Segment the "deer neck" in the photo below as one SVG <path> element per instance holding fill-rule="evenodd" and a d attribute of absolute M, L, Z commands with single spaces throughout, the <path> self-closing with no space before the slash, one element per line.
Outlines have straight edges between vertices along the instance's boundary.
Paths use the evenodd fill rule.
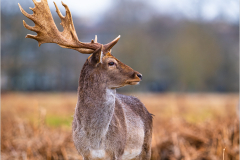
<path fill-rule="evenodd" d="M 106 108 L 106 109 L 112 106 L 115 106 L 115 103 L 116 89 L 110 89 L 101 85 L 88 85 L 84 87 L 83 86 L 82 91 L 80 88 L 82 87 L 79 87 L 78 95 L 78 99 L 79 107 L 85 110 L 88 110 L 92 112 L 90 113 L 96 113 L 94 112 L 100 111 Z M 95 110 L 92 110 L 93 109 Z"/>
<path fill-rule="evenodd" d="M 115 100 L 116 90 L 114 89 L 109 89 L 101 79 L 95 75 L 94 77 L 89 77 L 85 76 L 81 77 L 80 75 L 80 78 L 78 90 L 78 101 L 77 108 L 76 113 L 77 111 L 79 121 L 81 128 L 86 135 L 86 138 L 92 140 L 91 144 L 95 145 L 95 147 L 99 146 L 101 142 L 105 137 L 106 134 L 108 130 L 109 125 L 113 115 L 115 106 Z"/>

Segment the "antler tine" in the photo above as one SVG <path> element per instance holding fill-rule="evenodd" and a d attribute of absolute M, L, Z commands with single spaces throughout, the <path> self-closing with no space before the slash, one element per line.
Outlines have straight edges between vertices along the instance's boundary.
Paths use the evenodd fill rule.
<path fill-rule="evenodd" d="M 63 16 L 58 8 L 58 7 L 55 2 L 53 2 L 55 6 L 56 10 L 57 13 L 61 20 L 65 17 Z"/>
<path fill-rule="evenodd" d="M 32 0 L 34 4 L 39 3 L 35 0 Z"/>
<path fill-rule="evenodd" d="M 32 35 L 28 34 L 25 38 L 31 38 L 37 40 L 39 44 L 39 46 L 43 43 L 55 43 L 64 48 L 68 48 L 76 50 L 82 53 L 86 53 L 89 54 L 93 52 L 100 47 L 101 47 L 101 44 L 97 43 L 84 43 L 79 41 L 76 33 L 72 19 L 72 16 L 70 11 L 67 5 L 62 2 L 62 4 L 65 8 L 66 12 L 66 16 L 63 16 L 59 10 L 55 2 L 54 1 L 55 8 L 56 6 L 56 11 L 62 22 L 61 23 L 64 29 L 62 33 L 59 31 L 56 26 L 49 8 L 47 0 L 43 0 L 39 1 L 33 0 L 34 5 L 36 6 L 34 8 L 30 8 L 33 12 L 33 14 L 29 14 L 24 10 L 23 9 L 19 3 L 19 7 L 22 13 L 28 18 L 32 20 L 35 24 L 33 27 L 26 24 L 25 20 L 23 23 L 24 27 L 28 29 L 37 33 L 37 35 Z"/>
<path fill-rule="evenodd" d="M 24 27 L 28 29 L 29 30 L 37 32 L 37 28 L 30 26 L 27 24 L 26 23 L 23 19 L 23 23 Z"/>
<path fill-rule="evenodd" d="M 120 34 L 119 36 L 114 39 L 114 40 L 109 43 L 104 45 L 104 50 L 103 48 L 104 52 L 105 53 L 111 50 L 112 47 L 117 43 L 120 38 Z"/>
<path fill-rule="evenodd" d="M 70 31 L 71 35 L 71 37 L 72 35 L 74 39 L 78 40 L 78 39 L 74 26 L 71 13 L 67 5 L 62 2 L 61 2 L 64 7 L 66 11 L 66 13 L 65 17 L 62 15 L 55 2 L 54 1 L 55 8 L 56 6 L 56 11 L 61 20 L 61 23 L 60 23 L 63 27 L 64 28 L 63 34 L 65 34 L 64 32 L 69 31 Z"/>
<path fill-rule="evenodd" d="M 95 35 L 95 39 L 93 40 L 92 38 L 91 43 L 97 43 L 97 35 Z"/>
<path fill-rule="evenodd" d="M 20 9 L 20 10 L 23 14 L 23 15 L 32 20 L 33 19 L 33 15 L 32 15 L 28 13 L 23 9 L 19 3 L 18 4 L 18 5 Z"/>
<path fill-rule="evenodd" d="M 94 43 L 97 43 L 97 35 L 95 35 L 95 38 Z"/>

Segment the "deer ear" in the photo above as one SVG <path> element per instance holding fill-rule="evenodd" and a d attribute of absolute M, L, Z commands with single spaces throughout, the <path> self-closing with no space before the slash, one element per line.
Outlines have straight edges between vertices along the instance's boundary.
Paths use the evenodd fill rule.
<path fill-rule="evenodd" d="M 90 60 L 91 63 L 97 65 L 98 63 L 102 63 L 103 53 L 102 48 L 103 50 L 103 46 L 102 44 L 101 48 L 98 49 L 93 52 L 91 57 Z"/>

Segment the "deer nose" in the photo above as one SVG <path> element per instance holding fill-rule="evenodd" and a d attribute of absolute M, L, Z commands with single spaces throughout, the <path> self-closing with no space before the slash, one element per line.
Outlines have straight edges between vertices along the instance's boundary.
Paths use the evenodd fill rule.
<path fill-rule="evenodd" d="M 137 75 L 142 81 L 142 74 L 137 74 Z"/>

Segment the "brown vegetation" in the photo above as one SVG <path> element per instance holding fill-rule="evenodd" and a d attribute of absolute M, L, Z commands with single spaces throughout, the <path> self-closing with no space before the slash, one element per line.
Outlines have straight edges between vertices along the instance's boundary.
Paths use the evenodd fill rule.
<path fill-rule="evenodd" d="M 162 159 L 166 160 L 170 159 L 199 160 L 214 160 L 223 159 L 223 149 L 226 148 L 225 153 L 224 160 L 234 160 L 239 158 L 239 122 L 237 117 L 236 110 L 238 103 L 238 95 L 228 94 L 229 95 L 209 94 L 137 94 L 136 96 L 146 105 L 150 112 L 154 114 L 154 127 L 152 147 L 152 159 Z M 2 94 L 1 109 L 1 159 L 68 159 L 81 159 L 73 145 L 71 131 L 71 122 L 74 111 L 76 100 L 76 94 L 66 93 L 62 94 L 56 93 L 9 93 L 7 94 Z"/>

